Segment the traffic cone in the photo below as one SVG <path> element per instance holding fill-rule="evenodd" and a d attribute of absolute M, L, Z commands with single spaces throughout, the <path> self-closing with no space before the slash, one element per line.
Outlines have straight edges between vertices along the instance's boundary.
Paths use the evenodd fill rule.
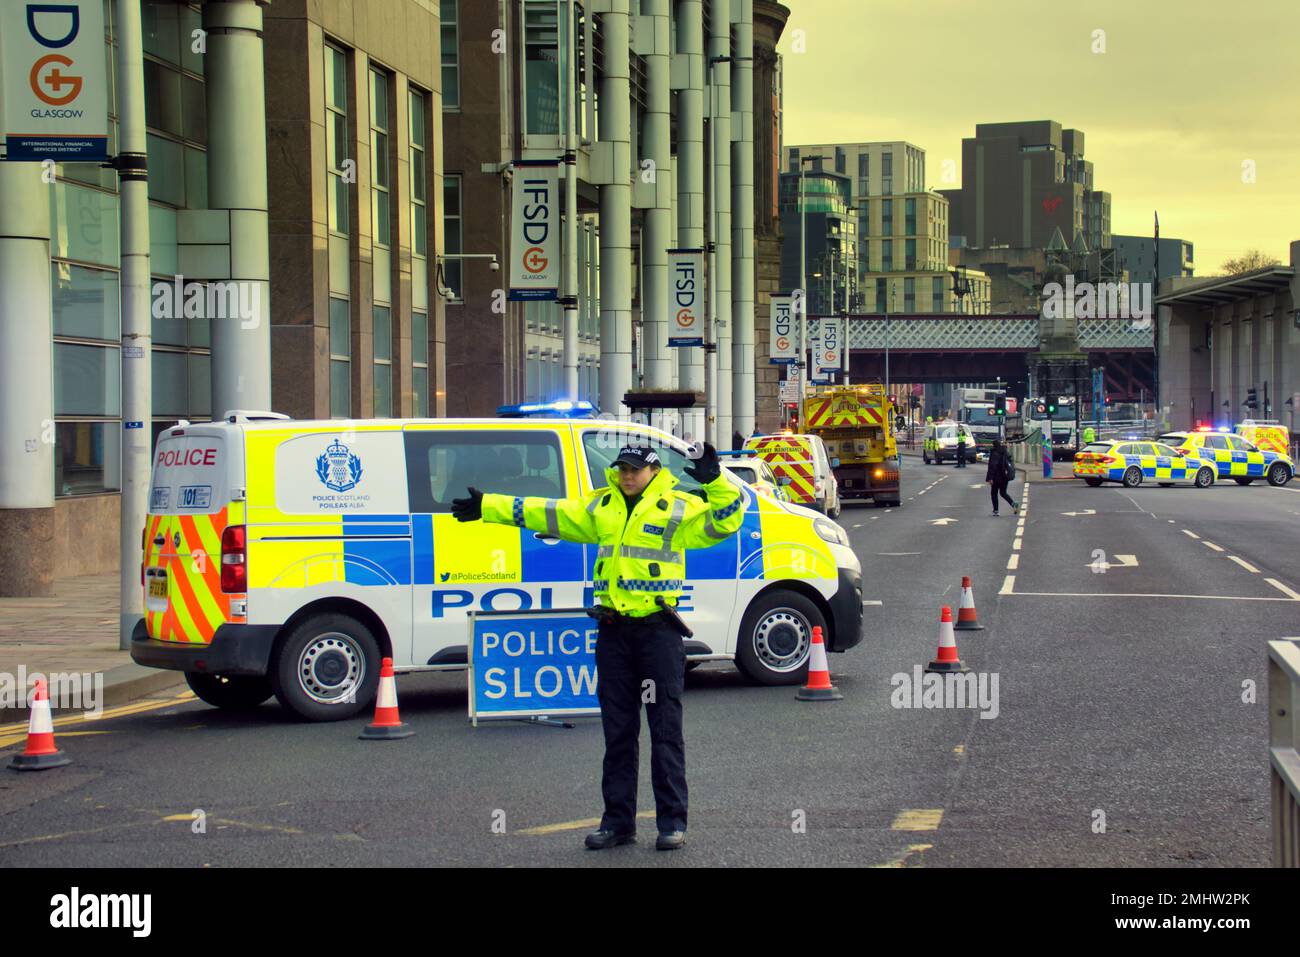
<path fill-rule="evenodd" d="M 825 649 L 820 626 L 814 626 L 810 653 L 807 684 L 797 691 L 796 699 L 806 701 L 825 701 L 842 699 L 844 697 L 831 682 Z"/>
<path fill-rule="evenodd" d="M 950 606 L 942 606 L 939 634 L 939 642 L 936 658 L 924 669 L 926 673 L 964 673 L 970 670 L 960 660 L 954 634 Z"/>
<path fill-rule="evenodd" d="M 391 658 L 382 658 L 381 672 L 376 701 L 374 719 L 358 737 L 365 740 L 390 740 L 408 737 L 414 734 L 407 724 L 402 723 L 399 716 L 395 677 Z"/>
<path fill-rule="evenodd" d="M 969 631 L 984 630 L 984 626 L 978 623 L 970 576 L 963 576 L 962 583 L 961 602 L 958 613 L 958 619 L 955 625 L 955 630 Z"/>
<path fill-rule="evenodd" d="M 36 681 L 35 693 L 30 708 L 29 729 L 25 752 L 13 757 L 7 767 L 21 771 L 43 770 L 67 765 L 72 762 L 55 744 L 49 699 L 45 680 L 41 678 Z"/>

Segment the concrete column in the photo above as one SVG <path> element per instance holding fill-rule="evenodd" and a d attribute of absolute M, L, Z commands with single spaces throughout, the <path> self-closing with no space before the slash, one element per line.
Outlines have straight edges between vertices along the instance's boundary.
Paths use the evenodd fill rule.
<path fill-rule="evenodd" d="M 733 428 L 746 438 L 754 431 L 755 411 L 755 222 L 753 59 L 753 0 L 732 0 L 736 13 L 736 60 L 734 64 L 732 108 L 739 121 L 739 128 L 733 131 L 732 158 L 732 259 L 734 266 L 732 298 L 733 308 L 732 369 L 734 402 L 732 412 Z M 723 438 L 730 442 L 730 432 Z"/>
<path fill-rule="evenodd" d="M 731 62 L 713 62 L 710 76 L 713 86 L 711 101 L 715 114 L 712 123 L 712 149 L 714 201 L 713 206 L 717 221 L 715 231 L 717 273 L 711 284 L 711 295 L 716 295 L 716 395 L 716 434 L 719 447 L 730 447 L 732 432 L 732 357 L 731 353 L 732 323 L 731 180 Z M 711 7 L 709 50 L 710 60 L 731 55 L 731 0 L 713 0 Z"/>
<path fill-rule="evenodd" d="M 642 324 L 645 385 L 653 389 L 670 387 L 672 383 L 672 352 L 667 345 L 669 329 L 669 282 L 666 249 L 674 244 L 671 231 L 673 192 L 671 160 L 669 58 L 670 0 L 642 0 L 641 9 L 653 32 L 653 49 L 646 55 L 647 83 L 647 101 L 642 130 L 643 155 L 653 163 L 654 204 L 643 211 Z"/>
<path fill-rule="evenodd" d="M 0 167 L 0 410 L 0 562 L 0 596 L 50 595 L 53 583 L 51 552 L 54 529 L 54 450 L 50 252 L 50 186 L 43 182 L 41 163 L 1 162 Z"/>
<path fill-rule="evenodd" d="M 600 186 L 600 204 L 601 409 L 625 418 L 628 412 L 622 398 L 632 385 L 631 268 L 631 182 L 629 0 L 609 0 L 610 11 L 602 15 L 604 42 L 604 74 L 600 89 L 601 139 L 613 144 L 614 182 Z"/>
<path fill-rule="evenodd" d="M 269 410 L 271 405 L 270 305 L 267 196 L 266 126 L 261 4 L 256 0 L 211 0 L 203 5 L 203 24 L 208 36 L 205 60 L 208 137 L 208 175 L 209 209 L 230 211 L 230 279 L 236 282 L 251 317 L 211 320 L 212 358 L 211 366 L 212 416 L 234 408 Z"/>
<path fill-rule="evenodd" d="M 687 86 L 678 92 L 677 212 L 677 244 L 683 248 L 697 248 L 705 246 L 703 125 L 705 104 L 705 72 L 702 0 L 677 0 L 677 50 L 687 63 Z M 701 392 L 704 388 L 704 352 L 698 346 L 678 349 L 679 389 Z M 698 408 L 682 411 L 683 434 L 698 438 L 704 435 L 704 410 Z"/>

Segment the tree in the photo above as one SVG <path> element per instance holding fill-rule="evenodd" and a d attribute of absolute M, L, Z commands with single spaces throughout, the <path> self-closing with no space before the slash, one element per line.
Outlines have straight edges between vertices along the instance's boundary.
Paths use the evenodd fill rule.
<path fill-rule="evenodd" d="M 1281 265 L 1280 260 L 1257 249 L 1250 249 L 1240 257 L 1225 260 L 1221 268 L 1225 275 L 1236 275 L 1267 267 Z"/>

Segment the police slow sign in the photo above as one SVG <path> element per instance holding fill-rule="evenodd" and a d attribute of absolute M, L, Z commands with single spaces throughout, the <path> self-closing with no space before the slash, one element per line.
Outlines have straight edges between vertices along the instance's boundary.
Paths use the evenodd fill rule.
<path fill-rule="evenodd" d="M 674 347 L 702 346 L 704 342 L 703 333 L 703 248 L 676 248 L 666 250 L 668 260 L 670 291 L 670 308 L 668 345 Z"/>
<path fill-rule="evenodd" d="M 65 0 L 61 2 L 34 3 L 10 0 L 0 5 L 0 132 L 5 144 L 5 159 L 16 161 L 101 161 L 107 158 L 106 50 L 102 0 Z"/>
<path fill-rule="evenodd" d="M 529 612 L 470 612 L 469 617 L 470 674 L 469 717 L 476 727 L 480 719 L 555 716 L 587 716 L 599 714 L 595 652 L 598 624 L 580 609 Z"/>
<path fill-rule="evenodd" d="M 510 300 L 555 300 L 558 295 L 560 263 L 560 221 L 558 179 L 558 161 L 517 160 L 513 165 L 510 258 Z"/>

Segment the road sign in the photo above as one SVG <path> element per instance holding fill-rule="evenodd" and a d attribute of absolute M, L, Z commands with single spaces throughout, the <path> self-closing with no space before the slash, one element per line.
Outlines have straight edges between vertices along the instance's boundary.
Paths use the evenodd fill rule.
<path fill-rule="evenodd" d="M 595 649 L 598 624 L 581 609 L 560 609 L 536 612 L 471 612 L 468 617 L 469 637 L 469 717 L 476 727 L 480 719 L 564 716 L 590 716 L 599 714 Z"/>

